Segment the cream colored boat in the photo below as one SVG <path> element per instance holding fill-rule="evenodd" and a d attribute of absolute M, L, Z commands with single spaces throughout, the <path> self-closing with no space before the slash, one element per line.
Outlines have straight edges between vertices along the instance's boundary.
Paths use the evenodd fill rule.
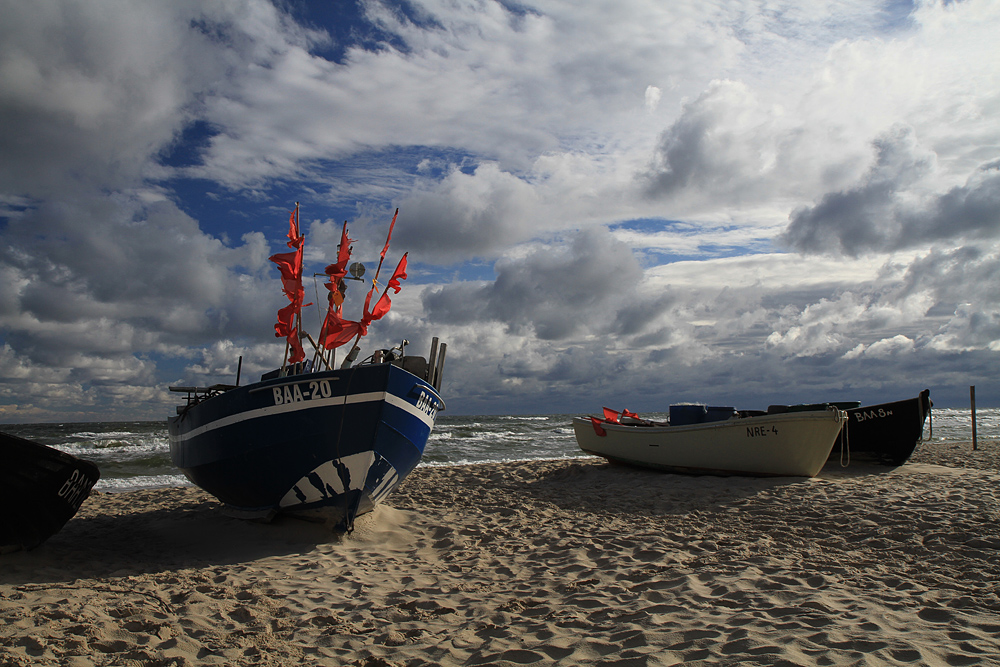
<path fill-rule="evenodd" d="M 736 415 L 722 421 L 672 426 L 664 422 L 627 418 L 617 421 L 592 417 L 576 417 L 573 422 L 578 444 L 583 451 L 619 463 L 680 473 L 762 476 L 815 476 L 823 468 L 846 418 L 846 411 L 832 407 L 821 410 L 741 417 Z"/>

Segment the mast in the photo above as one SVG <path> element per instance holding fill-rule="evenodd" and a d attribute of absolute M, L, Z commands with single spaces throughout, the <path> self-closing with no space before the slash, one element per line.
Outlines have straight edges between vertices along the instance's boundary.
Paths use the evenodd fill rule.
<path fill-rule="evenodd" d="M 292 214 L 293 224 L 296 231 L 296 236 L 300 236 L 299 221 L 299 202 L 295 202 L 295 207 Z M 281 368 L 280 375 L 284 377 L 289 357 L 290 341 L 286 340 L 286 345 Z M 301 308 L 296 308 L 294 330 L 297 336 L 301 328 Z M 301 243 L 298 252 L 301 253 Z"/>
<path fill-rule="evenodd" d="M 294 251 L 272 255 L 269 259 L 277 265 L 281 274 L 282 289 L 290 303 L 279 310 L 275 331 L 276 337 L 285 337 L 286 345 L 280 372 L 284 374 L 289 364 L 301 361 L 304 357 L 300 336 L 301 326 L 301 310 L 303 306 L 304 294 L 302 283 L 303 249 L 304 239 L 299 230 L 299 203 L 297 202 L 290 216 L 287 246 Z"/>
<path fill-rule="evenodd" d="M 392 232 L 400 209 L 396 208 L 390 225 L 385 244 L 381 252 L 380 259 L 374 278 L 372 280 L 372 287 L 369 293 L 369 303 L 371 294 L 377 289 L 377 282 L 384 259 L 389 247 Z M 359 332 L 353 344 L 351 349 L 348 353 L 348 359 L 352 354 L 356 354 L 354 351 L 364 334 Z"/>

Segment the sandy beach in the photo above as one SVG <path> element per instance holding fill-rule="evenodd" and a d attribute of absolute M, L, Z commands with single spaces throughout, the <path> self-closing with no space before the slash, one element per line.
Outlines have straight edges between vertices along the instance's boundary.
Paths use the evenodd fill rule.
<path fill-rule="evenodd" d="M 45 665 L 623 665 L 1000 665 L 1000 443 L 980 443 L 980 448 L 924 444 L 909 463 L 896 469 L 828 466 L 818 478 L 689 477 L 611 466 L 597 458 L 418 469 L 378 511 L 361 519 L 352 535 L 335 536 L 322 527 L 289 518 L 263 525 L 226 517 L 215 500 L 194 487 L 93 494 L 63 530 L 35 551 L 0 555 L 0 666 Z"/>

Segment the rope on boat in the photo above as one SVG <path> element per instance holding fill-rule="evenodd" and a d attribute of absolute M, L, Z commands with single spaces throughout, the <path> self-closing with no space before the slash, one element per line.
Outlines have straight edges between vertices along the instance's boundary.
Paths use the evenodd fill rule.
<path fill-rule="evenodd" d="M 850 464 L 849 431 L 850 420 L 848 415 L 840 434 L 841 447 L 840 462 L 841 467 L 848 467 Z M 845 415 L 849 414 L 845 410 Z"/>

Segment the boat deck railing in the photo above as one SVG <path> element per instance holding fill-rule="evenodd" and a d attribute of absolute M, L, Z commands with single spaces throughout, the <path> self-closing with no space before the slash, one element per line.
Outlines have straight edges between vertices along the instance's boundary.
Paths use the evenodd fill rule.
<path fill-rule="evenodd" d="M 224 384 L 216 384 L 206 387 L 180 386 L 171 386 L 167 388 L 173 392 L 186 393 L 186 404 L 183 406 L 177 406 L 178 415 L 188 408 L 210 398 L 230 390 L 236 388 L 236 385 Z"/>

